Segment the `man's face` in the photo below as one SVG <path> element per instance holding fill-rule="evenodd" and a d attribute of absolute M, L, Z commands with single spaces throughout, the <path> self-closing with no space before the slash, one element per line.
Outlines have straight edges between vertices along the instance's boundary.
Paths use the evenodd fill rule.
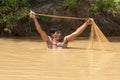
<path fill-rule="evenodd" d="M 52 38 L 58 41 L 62 39 L 62 33 L 60 29 L 59 31 L 57 31 L 52 34 Z"/>

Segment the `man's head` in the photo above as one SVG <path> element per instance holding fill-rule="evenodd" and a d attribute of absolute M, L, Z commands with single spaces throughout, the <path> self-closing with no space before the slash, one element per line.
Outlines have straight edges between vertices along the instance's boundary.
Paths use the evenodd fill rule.
<path fill-rule="evenodd" d="M 50 30 L 51 37 L 56 40 L 59 41 L 63 38 L 62 35 L 62 33 L 61 28 L 57 27 L 51 27 Z"/>

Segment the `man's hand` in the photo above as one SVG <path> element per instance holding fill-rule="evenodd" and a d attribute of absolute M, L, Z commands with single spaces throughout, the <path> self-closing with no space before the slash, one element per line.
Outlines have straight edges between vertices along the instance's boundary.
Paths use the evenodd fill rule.
<path fill-rule="evenodd" d="M 91 25 L 93 22 L 94 21 L 93 18 L 89 18 L 86 22 L 87 25 Z"/>
<path fill-rule="evenodd" d="M 31 11 L 30 12 L 29 14 L 30 18 L 35 19 L 36 17 L 35 12 Z"/>

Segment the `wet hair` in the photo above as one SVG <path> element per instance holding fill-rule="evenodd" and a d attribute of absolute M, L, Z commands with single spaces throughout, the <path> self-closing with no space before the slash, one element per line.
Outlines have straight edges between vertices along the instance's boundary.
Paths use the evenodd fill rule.
<path fill-rule="evenodd" d="M 50 29 L 50 33 L 55 33 L 56 31 L 60 31 L 62 29 L 59 27 L 51 27 Z"/>
<path fill-rule="evenodd" d="M 61 31 L 62 29 L 59 27 L 51 27 L 50 30 L 50 34 L 53 34 L 57 31 Z M 58 41 L 62 42 L 63 41 L 63 37 Z M 51 36 L 52 35 L 50 35 L 50 36 Z"/>

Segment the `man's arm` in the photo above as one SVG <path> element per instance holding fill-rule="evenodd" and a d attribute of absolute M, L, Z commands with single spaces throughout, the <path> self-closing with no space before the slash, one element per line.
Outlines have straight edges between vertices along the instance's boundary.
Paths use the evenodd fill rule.
<path fill-rule="evenodd" d="M 87 26 L 92 24 L 93 18 L 92 20 L 91 18 L 87 20 L 83 25 L 78 28 L 77 29 L 76 31 L 71 34 L 67 36 L 66 37 L 67 41 L 69 41 L 73 40 L 85 30 Z"/>
<path fill-rule="evenodd" d="M 48 36 L 47 35 L 42 29 L 36 17 L 34 12 L 31 11 L 30 14 L 30 16 L 33 20 L 35 24 L 36 29 L 41 36 L 44 41 L 48 42 L 49 40 Z"/>

